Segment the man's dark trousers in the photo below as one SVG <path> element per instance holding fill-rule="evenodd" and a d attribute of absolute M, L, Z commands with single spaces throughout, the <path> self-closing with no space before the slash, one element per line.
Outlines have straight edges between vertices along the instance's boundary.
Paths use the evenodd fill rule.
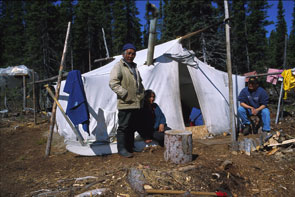
<path fill-rule="evenodd" d="M 139 109 L 122 109 L 124 110 L 119 110 L 118 116 L 118 120 L 119 126 L 117 130 L 117 138 L 118 148 L 118 152 L 125 148 L 128 152 L 132 153 L 133 152 L 134 142 L 134 133 L 137 129 L 136 130 L 137 121 L 139 113 Z"/>

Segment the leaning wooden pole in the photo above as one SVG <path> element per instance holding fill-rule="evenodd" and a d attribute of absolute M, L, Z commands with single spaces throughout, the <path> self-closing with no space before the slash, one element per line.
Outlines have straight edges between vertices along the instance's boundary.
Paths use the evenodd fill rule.
<path fill-rule="evenodd" d="M 71 22 L 69 22 L 68 25 L 66 37 L 61 62 L 59 70 L 58 80 L 57 83 L 55 96 L 56 100 L 58 100 L 62 77 L 63 68 L 65 59 L 65 57 L 67 50 L 67 46 L 70 30 Z M 56 111 L 57 105 L 55 101 L 53 104 L 51 117 L 50 122 L 49 135 L 47 141 L 45 156 L 46 157 L 48 157 L 50 155 L 52 136 L 53 138 L 53 133 L 55 122 Z"/>
<path fill-rule="evenodd" d="M 66 121 L 67 121 L 71 128 L 74 132 L 78 140 L 81 144 L 83 146 L 85 145 L 84 140 L 82 136 L 73 124 L 66 114 L 66 113 L 59 102 L 58 101 L 53 93 L 49 87 L 47 83 L 45 86 L 44 86 L 49 94 L 53 99 L 59 108 Z"/>
<path fill-rule="evenodd" d="M 226 21 L 226 26 L 225 24 L 226 30 L 226 44 L 227 58 L 226 62 L 227 66 L 228 77 L 229 93 L 229 102 L 230 120 L 230 127 L 232 139 L 232 149 L 235 150 L 237 149 L 237 141 L 235 128 L 234 117 L 234 113 L 233 109 L 234 104 L 233 99 L 233 89 L 232 70 L 231 62 L 230 35 L 230 28 L 228 22 L 230 21 Z M 228 1 L 226 0 L 224 1 L 225 13 L 225 18 L 229 18 L 228 3 Z"/>

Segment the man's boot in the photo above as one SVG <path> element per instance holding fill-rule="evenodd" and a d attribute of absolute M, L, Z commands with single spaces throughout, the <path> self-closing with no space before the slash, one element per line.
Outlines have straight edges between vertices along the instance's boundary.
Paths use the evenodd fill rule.
<path fill-rule="evenodd" d="M 129 158 L 133 156 L 132 153 L 128 152 L 125 147 L 125 134 L 121 132 L 120 132 L 118 133 L 117 134 L 117 144 L 118 154 L 124 157 L 125 157 Z"/>
<path fill-rule="evenodd" d="M 249 124 L 246 124 L 243 129 L 243 135 L 245 136 L 249 134 L 251 130 L 251 128 Z"/>

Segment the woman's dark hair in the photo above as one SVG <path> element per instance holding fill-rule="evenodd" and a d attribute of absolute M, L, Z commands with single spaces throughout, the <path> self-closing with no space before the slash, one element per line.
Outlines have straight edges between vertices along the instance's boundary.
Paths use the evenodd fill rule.
<path fill-rule="evenodd" d="M 149 89 L 145 91 L 144 94 L 144 99 L 147 100 L 151 97 L 151 96 L 153 93 L 156 98 L 156 96 L 155 92 Z"/>

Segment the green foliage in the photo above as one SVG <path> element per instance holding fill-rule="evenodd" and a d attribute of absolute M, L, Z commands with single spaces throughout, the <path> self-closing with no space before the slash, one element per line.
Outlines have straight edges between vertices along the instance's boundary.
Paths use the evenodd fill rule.
<path fill-rule="evenodd" d="M 243 73 L 250 72 L 250 67 L 247 56 L 248 56 L 247 43 L 246 19 L 246 8 L 245 10 L 246 1 L 244 0 L 237 0 L 233 2 L 232 15 L 234 16 L 232 20 L 231 19 L 232 29 L 231 27 L 232 34 L 231 45 L 232 53 L 233 67 L 235 71 L 236 69 L 238 73 Z"/>
<path fill-rule="evenodd" d="M 0 21 L 1 31 L 0 35 L 1 39 L 1 66 L 5 67 L 8 66 L 12 66 L 19 65 L 19 62 L 23 62 L 24 58 L 23 55 L 24 51 L 23 46 L 25 42 L 24 31 L 23 16 L 24 18 L 23 1 L 14 1 L 4 0 L 1 4 L 2 9 L 1 10 L 1 23 Z"/>
<path fill-rule="evenodd" d="M 267 61 L 267 65 L 271 68 L 275 68 L 276 66 L 276 58 L 275 60 L 276 56 L 276 35 L 277 33 L 273 30 L 272 32 L 271 30 L 270 37 L 268 39 L 268 44 L 267 57 L 269 57 Z"/>
<path fill-rule="evenodd" d="M 283 0 L 279 0 L 278 5 L 278 11 L 276 27 L 276 47 L 275 60 L 276 64 L 275 67 L 278 68 L 283 68 L 284 56 L 285 41 L 285 37 L 287 33 L 287 29 L 286 22 L 284 18 L 284 11 L 282 1 Z"/>
<path fill-rule="evenodd" d="M 55 46 L 56 45 L 55 38 L 55 21 L 58 21 L 57 12 L 56 8 L 51 1 L 26 1 L 25 10 L 26 10 L 25 21 L 26 28 L 25 29 L 26 42 L 25 45 L 25 57 L 24 64 L 29 67 L 39 72 L 41 77 L 48 77 L 53 75 L 57 75 L 58 71 L 59 63 L 57 52 Z"/>
<path fill-rule="evenodd" d="M 135 0 L 88 0 L 78 1 L 72 0 L 50 1 L 40 1 L 22 0 L 18 1 L 2 0 L 0 4 L 0 66 L 4 67 L 23 64 L 39 73 L 40 79 L 51 77 L 58 74 L 61 59 L 63 50 L 68 22 L 72 22 L 66 57 L 64 66 L 64 70 L 78 69 L 83 73 L 101 66 L 103 63 L 94 63 L 94 60 L 106 57 L 106 49 L 103 38 L 102 28 L 104 29 L 109 55 L 112 56 L 120 54 L 123 45 L 128 42 L 134 43 L 138 50 L 148 46 L 149 19 L 147 13 L 145 17 L 147 22 L 142 33 L 141 30 Z M 267 67 L 274 67 L 282 65 L 284 38 L 286 31 L 286 23 L 284 19 L 284 11 L 281 0 L 278 5 L 278 21 L 275 29 L 267 39 L 265 27 L 271 23 L 266 19 L 267 0 L 252 1 L 242 0 L 229 1 L 230 14 L 231 40 L 233 70 L 240 74 L 254 70 L 264 73 Z M 159 0 L 159 15 L 157 28 L 158 38 L 157 43 L 165 42 L 209 26 L 224 19 L 224 2 L 200 0 L 196 1 L 184 0 Z M 184 47 L 194 51 L 199 59 L 218 69 L 226 71 L 225 28 L 223 23 L 183 41 Z M 288 40 L 287 67 L 295 66 L 295 39 L 294 10 L 293 15 L 293 26 Z"/>
<path fill-rule="evenodd" d="M 293 12 L 292 15 L 293 17 L 292 22 L 292 26 L 291 31 L 289 37 L 288 47 L 287 54 L 287 64 L 286 68 L 294 68 L 295 66 L 295 54 L 294 56 L 295 52 L 295 0 L 294 2 Z"/>
<path fill-rule="evenodd" d="M 112 25 L 113 29 L 113 49 L 115 54 L 119 54 L 122 52 L 122 48 L 125 43 L 133 43 L 136 47 L 137 49 L 141 49 L 142 47 L 141 35 L 140 28 L 139 18 L 135 17 L 138 15 L 138 11 L 135 5 L 135 0 L 124 0 L 122 1 L 114 1 L 114 3 L 112 7 L 113 15 L 113 21 Z"/>
<path fill-rule="evenodd" d="M 185 0 L 183 1 L 171 0 L 169 1 L 164 1 L 164 9 L 163 28 L 161 40 L 162 42 L 170 40 L 204 28 L 219 21 L 222 18 L 224 11 L 221 3 L 216 10 L 213 6 L 210 1 L 193 1 Z M 192 37 L 184 41 L 183 42 L 184 46 L 189 49 L 193 50 L 197 55 L 197 57 L 206 62 L 219 69 L 224 70 L 225 68 L 225 46 L 224 27 L 215 27 L 201 34 Z"/>
<path fill-rule="evenodd" d="M 265 27 L 271 23 L 267 20 L 266 9 L 269 8 L 268 4 L 266 0 L 261 0 L 259 1 L 249 1 L 248 5 L 248 9 L 247 11 L 249 15 L 246 20 L 247 24 L 247 40 L 249 53 L 250 67 L 250 71 L 255 70 L 258 72 L 265 72 L 268 66 L 269 65 L 265 65 L 266 60 L 267 56 L 267 46 L 266 31 Z"/>

